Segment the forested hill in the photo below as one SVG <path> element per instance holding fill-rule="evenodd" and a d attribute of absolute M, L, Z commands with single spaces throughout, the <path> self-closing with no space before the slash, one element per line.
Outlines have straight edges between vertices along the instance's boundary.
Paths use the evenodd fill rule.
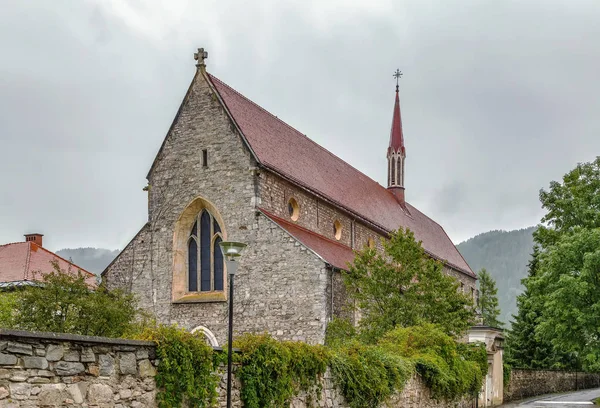
<path fill-rule="evenodd" d="M 498 289 L 498 298 L 501 311 L 500 320 L 506 324 L 510 322 L 512 314 L 516 314 L 516 296 L 521 293 L 523 289 L 520 282 L 527 274 L 527 265 L 529 261 L 533 246 L 532 234 L 536 227 L 532 227 L 524 229 L 509 231 L 491 231 L 480 234 L 464 242 L 460 243 L 457 247 L 475 273 L 485 267 L 496 281 Z"/>
<path fill-rule="evenodd" d="M 99 275 L 118 254 L 120 250 L 112 250 L 100 248 L 93 248 L 89 247 L 87 248 L 76 248 L 72 249 L 70 248 L 62 249 L 56 252 L 57 255 L 68 260 L 70 259 L 73 263 L 89 271 Z"/>

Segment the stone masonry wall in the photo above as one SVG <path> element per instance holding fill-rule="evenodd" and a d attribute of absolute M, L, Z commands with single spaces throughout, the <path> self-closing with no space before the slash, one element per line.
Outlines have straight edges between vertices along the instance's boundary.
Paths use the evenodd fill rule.
<path fill-rule="evenodd" d="M 388 402 L 382 405 L 382 408 L 402 407 L 403 408 L 475 408 L 475 398 L 466 398 L 456 401 L 439 401 L 432 398 L 430 390 L 418 376 L 415 376 L 408 381 L 401 393 L 392 396 Z M 330 373 L 329 369 L 321 380 L 322 388 L 318 401 L 313 398 L 307 398 L 306 395 L 301 395 L 293 399 L 289 408 L 349 408 L 349 406 L 335 385 Z M 244 407 L 240 400 L 240 391 L 241 383 L 234 378 L 232 390 L 232 407 L 237 408 Z M 219 389 L 219 404 L 220 408 L 226 408 L 226 374 L 223 373 Z"/>
<path fill-rule="evenodd" d="M 331 276 L 324 263 L 312 253 L 261 213 L 249 227 L 245 242 L 249 243 L 247 251 L 243 256 L 235 279 L 234 328 L 236 335 L 245 332 L 268 333 L 281 340 L 297 340 L 312 343 L 323 343 L 326 325 L 330 307 L 327 292 Z M 214 303 L 195 304 L 183 303 L 172 305 L 171 320 L 189 329 L 201 324 L 205 326 L 215 334 L 220 344 L 224 344 L 227 337 L 227 303 Z"/>
<path fill-rule="evenodd" d="M 408 382 L 401 393 L 392 396 L 388 402 L 382 406 L 388 408 L 396 407 L 409 408 L 470 408 L 475 407 L 475 399 L 467 398 L 457 401 L 438 401 L 432 398 L 430 390 L 418 376 L 413 376 Z M 349 408 L 349 406 L 335 385 L 329 371 L 328 371 L 322 381 L 323 389 L 320 399 L 315 405 L 320 408 Z M 309 406 L 303 397 L 297 397 L 292 401 L 291 408 L 304 408 Z"/>
<path fill-rule="evenodd" d="M 131 408 L 156 408 L 155 376 L 157 363 L 154 344 L 150 342 L 61 334 L 0 330 L 0 408 L 46 407 Z M 471 398 L 453 402 L 437 401 L 431 398 L 431 392 L 418 377 L 414 377 L 407 384 L 402 392 L 392 398 L 385 407 L 423 408 L 469 408 L 473 406 Z M 349 408 L 336 387 L 328 371 L 322 379 L 322 392 L 316 406 L 320 408 Z M 226 407 L 226 373 L 222 366 L 218 403 L 219 407 Z M 233 378 L 232 407 L 242 408 L 240 397 L 241 382 Z M 308 408 L 306 396 L 299 396 L 291 402 L 290 408 Z"/>
<path fill-rule="evenodd" d="M 242 241 L 248 244 L 240 263 L 235 286 L 234 319 L 236 332 L 268 332 L 279 339 L 295 339 L 315 343 L 323 342 L 330 305 L 327 294 L 330 274 L 321 260 L 256 210 L 260 200 L 258 196 L 258 169 L 249 151 L 203 76 L 197 73 L 149 176 L 149 222 L 102 275 L 110 287 L 125 287 L 139 296 L 141 307 L 154 314 L 161 323 L 175 323 L 189 330 L 202 326 L 211 331 L 221 345 L 225 342 L 227 331 L 227 289 L 219 300 L 178 301 L 173 295 L 173 277 L 177 255 L 187 250 L 175 247 L 178 221 L 194 201 L 201 199 L 214 205 L 214 216 L 221 218 L 224 240 Z M 203 167 L 201 152 L 207 149 L 208 165 Z"/>
<path fill-rule="evenodd" d="M 291 220 L 288 210 L 288 201 L 293 197 L 298 204 L 300 211 L 299 218 L 295 221 L 298 225 L 318 233 L 330 239 L 335 240 L 333 224 L 337 219 L 342 225 L 342 233 L 339 242 L 354 249 L 359 250 L 365 247 L 371 239 L 379 251 L 384 250 L 380 240 L 385 237 L 367 225 L 356 220 L 345 212 L 325 202 L 314 195 L 270 172 L 260 172 L 260 187 L 261 207 L 284 219 Z M 449 267 L 444 267 L 445 273 L 453 277 L 463 284 L 463 291 L 468 294 L 473 293 L 475 300 L 477 295 L 475 279 Z M 352 229 L 355 233 L 352 238 Z"/>
<path fill-rule="evenodd" d="M 337 219 L 342 225 L 342 233 L 339 242 L 354 249 L 360 249 L 367 245 L 370 237 L 374 243 L 381 251 L 381 240 L 382 236 L 367 226 L 357 221 L 346 213 L 322 200 L 301 188 L 290 183 L 278 176 L 270 172 L 265 171 L 260 173 L 260 187 L 261 207 L 284 219 L 290 220 L 288 209 L 288 202 L 292 197 L 297 201 L 300 211 L 300 215 L 296 223 L 303 227 L 316 232 L 332 240 L 336 240 L 333 225 Z M 352 229 L 354 227 L 354 241 L 351 235 Z"/>
<path fill-rule="evenodd" d="M 138 408 L 155 406 L 155 351 L 154 344 L 149 342 L 47 333 L 40 333 L 0 330 L 0 407 L 7 408 L 32 407 L 107 407 L 120 408 L 129 407 Z"/>
<path fill-rule="evenodd" d="M 600 387 L 600 373 L 588 373 L 565 371 L 541 370 L 533 370 L 513 369 L 511 372 L 510 380 L 504 389 L 504 402 L 513 401 L 539 395 L 583 389 Z"/>

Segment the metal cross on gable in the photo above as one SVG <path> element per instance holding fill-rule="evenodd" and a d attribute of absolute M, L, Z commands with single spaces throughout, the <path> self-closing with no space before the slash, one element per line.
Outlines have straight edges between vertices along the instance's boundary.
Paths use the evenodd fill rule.
<path fill-rule="evenodd" d="M 396 86 L 396 90 L 398 90 L 399 86 L 399 80 L 402 75 L 403 75 L 401 71 L 398 68 L 393 75 L 394 79 L 395 77 L 397 82 Z"/>

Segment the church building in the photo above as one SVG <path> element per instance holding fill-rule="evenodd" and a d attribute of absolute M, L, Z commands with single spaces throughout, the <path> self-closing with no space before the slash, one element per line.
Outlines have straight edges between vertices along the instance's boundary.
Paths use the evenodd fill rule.
<path fill-rule="evenodd" d="M 381 249 L 381 239 L 400 227 L 411 229 L 429 256 L 443 262 L 445 271 L 460 282 L 461 289 L 474 297 L 476 277 L 441 226 L 414 207 L 405 198 L 405 176 L 407 153 L 402 127 L 398 85 L 396 88 L 389 147 L 381 156 L 387 159 L 387 187 L 382 186 L 206 71 L 207 53 L 201 48 L 196 54 L 197 70 L 147 176 L 148 221 L 102 274 L 109 287 L 122 287 L 138 295 L 141 307 L 154 314 L 159 322 L 179 325 L 190 330 L 202 330 L 213 345 L 222 345 L 227 339 L 228 306 L 227 275 L 219 243 L 225 240 L 248 243 L 236 275 L 234 313 L 236 333 L 266 331 L 278 338 L 323 344 L 327 324 L 333 317 L 343 314 L 346 300 L 340 272 L 354 259 L 353 251 L 369 246 Z"/>

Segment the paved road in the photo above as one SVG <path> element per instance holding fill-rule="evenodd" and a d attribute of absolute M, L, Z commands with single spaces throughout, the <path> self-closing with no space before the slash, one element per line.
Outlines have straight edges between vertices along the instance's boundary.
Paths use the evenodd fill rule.
<path fill-rule="evenodd" d="M 591 401 L 600 397 L 600 388 L 592 389 L 563 394 L 558 394 L 547 396 L 542 396 L 535 399 L 529 399 L 525 401 L 512 404 L 502 405 L 503 408 L 517 407 L 538 408 L 583 408 L 587 407 L 591 408 L 595 407 Z"/>

